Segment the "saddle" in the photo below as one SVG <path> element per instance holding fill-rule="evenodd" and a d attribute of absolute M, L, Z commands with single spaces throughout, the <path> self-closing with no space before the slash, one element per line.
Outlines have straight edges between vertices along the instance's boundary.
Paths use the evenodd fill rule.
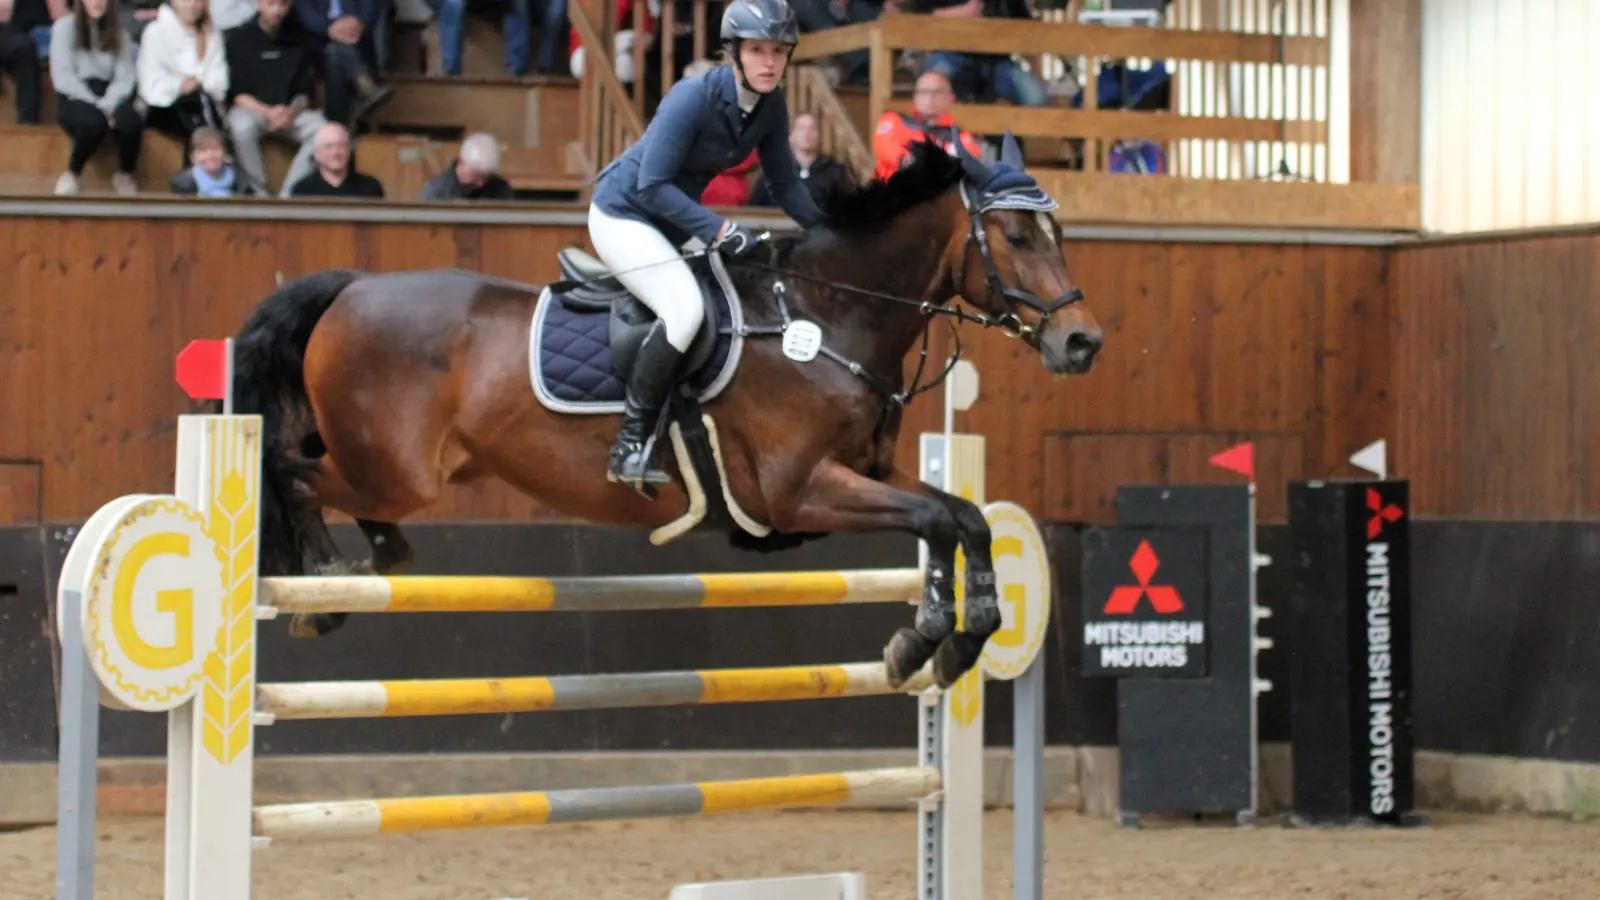
<path fill-rule="evenodd" d="M 625 381 L 639 347 L 658 316 L 609 273 L 608 267 L 600 260 L 578 247 L 567 247 L 558 252 L 558 264 L 564 277 L 582 283 L 556 297 L 565 308 L 576 313 L 609 313 L 609 356 L 612 367 Z M 678 379 L 687 380 L 708 366 L 718 348 L 719 337 L 728 331 L 723 326 L 731 321 L 734 313 L 725 289 L 726 279 L 714 271 L 710 261 L 716 254 L 686 260 L 699 285 L 704 311 L 703 322 L 685 357 Z"/>

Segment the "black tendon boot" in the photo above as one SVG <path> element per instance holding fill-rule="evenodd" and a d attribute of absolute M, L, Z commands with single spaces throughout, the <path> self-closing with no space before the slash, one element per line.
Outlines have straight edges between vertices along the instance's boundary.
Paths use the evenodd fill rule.
<path fill-rule="evenodd" d="M 666 397 L 674 385 L 683 356 L 667 339 L 663 325 L 659 320 L 654 323 L 641 344 L 631 369 L 624 402 L 624 421 L 610 454 L 608 481 L 622 481 L 642 490 L 644 484 L 663 484 L 669 480 L 665 473 L 650 466 L 652 453 L 646 454 L 646 443 L 655 430 Z"/>

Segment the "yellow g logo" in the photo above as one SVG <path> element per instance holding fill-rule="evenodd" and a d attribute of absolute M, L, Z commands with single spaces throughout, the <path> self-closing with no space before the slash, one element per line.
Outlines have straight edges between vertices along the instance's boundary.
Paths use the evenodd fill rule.
<path fill-rule="evenodd" d="M 987 642 L 978 665 L 989 678 L 1011 680 L 1025 672 L 1042 648 L 1047 634 L 1053 593 L 1053 580 L 1044 541 L 1033 519 L 1022 507 L 1007 501 L 998 501 L 984 506 L 984 514 L 991 527 L 993 557 L 1002 618 L 1001 628 Z"/>
<path fill-rule="evenodd" d="M 200 515 L 174 496 L 148 496 L 119 506 L 112 518 L 96 522 L 80 535 L 85 571 L 82 616 L 84 646 L 103 688 L 103 701 L 112 706 L 147 711 L 166 711 L 179 706 L 194 695 L 204 675 L 204 660 L 215 649 L 223 622 L 223 603 L 226 596 L 222 559 Z M 68 559 L 80 552 L 76 543 Z"/>

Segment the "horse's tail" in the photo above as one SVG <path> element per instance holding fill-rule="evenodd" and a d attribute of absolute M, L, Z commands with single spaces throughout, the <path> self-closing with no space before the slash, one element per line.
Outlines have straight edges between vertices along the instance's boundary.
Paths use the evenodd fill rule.
<path fill-rule="evenodd" d="M 259 414 L 263 417 L 260 570 L 262 576 L 303 574 L 311 538 L 295 508 L 293 488 L 296 477 L 317 464 L 298 453 L 290 454 L 315 428 L 303 374 L 304 354 L 313 329 L 338 295 L 364 272 L 334 268 L 287 282 L 268 295 L 247 319 L 234 339 L 233 401 L 236 414 Z"/>

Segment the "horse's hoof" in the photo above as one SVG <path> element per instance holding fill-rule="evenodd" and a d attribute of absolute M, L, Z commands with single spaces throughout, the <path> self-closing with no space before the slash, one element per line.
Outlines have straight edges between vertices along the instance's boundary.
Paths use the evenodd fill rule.
<path fill-rule="evenodd" d="M 984 640 L 965 632 L 956 632 L 941 642 L 933 656 L 933 678 L 936 685 L 946 690 L 967 673 L 977 662 L 983 650 Z"/>
<path fill-rule="evenodd" d="M 938 645 L 924 637 L 913 628 L 903 627 L 898 629 L 884 649 L 883 653 L 888 683 L 891 689 L 898 690 L 917 673 L 934 653 Z"/>
<path fill-rule="evenodd" d="M 319 629 L 315 621 L 320 614 L 297 613 L 291 619 L 287 632 L 294 638 L 312 638 L 321 636 L 323 632 Z"/>

